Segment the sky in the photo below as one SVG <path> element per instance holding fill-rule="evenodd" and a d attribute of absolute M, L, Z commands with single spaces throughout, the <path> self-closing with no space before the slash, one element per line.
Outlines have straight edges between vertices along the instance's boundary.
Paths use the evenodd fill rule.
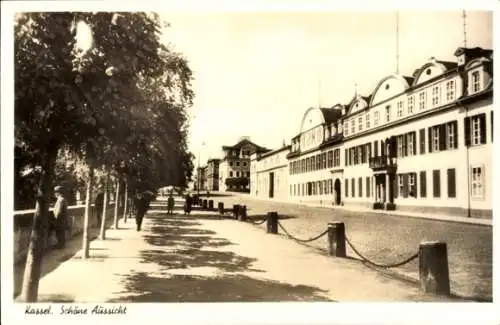
<path fill-rule="evenodd" d="M 361 95 L 370 95 L 381 78 L 396 72 L 397 43 L 399 39 L 399 74 L 410 75 L 431 57 L 455 62 L 454 51 L 464 44 L 464 23 L 462 11 L 399 11 L 399 38 L 397 36 L 397 12 L 340 12 L 336 11 L 276 12 L 192 12 L 161 13 L 160 18 L 171 24 L 163 33 L 162 39 L 187 58 L 194 75 L 193 88 L 196 96 L 191 109 L 189 148 L 205 164 L 208 158 L 222 158 L 221 146 L 235 144 L 241 136 L 248 136 L 256 144 L 273 149 L 280 147 L 284 141 L 288 144 L 293 136 L 299 133 L 301 119 L 307 108 L 315 106 L 330 107 L 338 103 L 347 103 L 352 97 L 356 88 Z M 466 39 L 468 47 L 476 46 L 492 48 L 492 13 L 483 11 L 466 11 Z"/>

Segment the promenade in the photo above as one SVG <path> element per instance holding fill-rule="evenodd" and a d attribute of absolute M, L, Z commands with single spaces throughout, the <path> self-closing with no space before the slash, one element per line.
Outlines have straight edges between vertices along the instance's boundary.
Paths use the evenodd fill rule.
<path fill-rule="evenodd" d="M 90 259 L 83 262 L 80 251 L 74 251 L 81 241 L 80 236 L 70 242 L 67 249 L 59 252 L 50 252 L 44 259 L 44 269 L 48 270 L 40 280 L 39 302 L 204 302 L 321 301 L 465 301 L 454 298 L 423 294 L 414 282 L 402 280 L 367 267 L 357 260 L 331 257 L 279 235 L 268 234 L 260 227 L 252 224 L 229 219 L 220 219 L 216 212 L 194 210 L 190 216 L 183 216 L 179 206 L 172 217 L 165 213 L 166 208 L 162 202 L 156 202 L 145 218 L 142 231 L 136 232 L 134 220 L 120 221 L 119 230 L 109 229 L 105 242 L 95 238 L 90 245 Z M 53 264 L 58 258 L 60 263 Z"/>

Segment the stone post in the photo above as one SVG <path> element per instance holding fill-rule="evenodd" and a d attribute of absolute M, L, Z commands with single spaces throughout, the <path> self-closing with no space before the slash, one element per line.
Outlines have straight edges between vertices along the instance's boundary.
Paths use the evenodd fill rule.
<path fill-rule="evenodd" d="M 339 257 L 346 257 L 345 233 L 345 224 L 342 222 L 336 222 L 332 223 L 328 223 L 328 233 L 329 251 L 329 255 Z"/>
<path fill-rule="evenodd" d="M 267 215 L 267 233 L 277 234 L 278 232 L 278 213 L 274 211 L 272 212 L 268 212 Z"/>
<path fill-rule="evenodd" d="M 448 262 L 447 251 L 447 244 L 443 242 L 433 241 L 421 242 L 419 248 L 419 275 L 421 287 L 424 292 L 445 295 L 450 295 L 450 286 Z"/>
<path fill-rule="evenodd" d="M 208 203 L 208 209 L 212 211 L 214 208 L 214 202 L 213 200 L 209 200 Z"/>
<path fill-rule="evenodd" d="M 246 205 L 241 205 L 239 209 L 238 219 L 241 221 L 245 222 L 247 219 L 247 209 Z"/>

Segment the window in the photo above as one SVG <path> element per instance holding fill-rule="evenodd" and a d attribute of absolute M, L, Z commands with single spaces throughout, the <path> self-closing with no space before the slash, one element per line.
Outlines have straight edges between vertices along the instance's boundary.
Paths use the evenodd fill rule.
<path fill-rule="evenodd" d="M 403 157 L 403 145 L 404 139 L 402 135 L 398 135 L 400 136 L 397 136 L 397 157 Z"/>
<path fill-rule="evenodd" d="M 414 96 L 410 96 L 409 98 L 408 96 L 408 102 L 407 106 L 408 114 L 412 114 L 413 113 L 414 103 Z"/>
<path fill-rule="evenodd" d="M 366 123 L 366 127 L 367 129 L 370 128 L 370 114 L 368 113 L 366 113 L 365 118 Z"/>
<path fill-rule="evenodd" d="M 233 162 L 231 160 L 229 163 L 229 166 L 233 167 L 231 166 L 233 166 Z"/>
<path fill-rule="evenodd" d="M 402 117 L 403 115 L 403 101 L 398 101 L 397 106 L 397 117 Z"/>
<path fill-rule="evenodd" d="M 250 177 L 250 172 L 247 172 L 247 177 Z"/>
<path fill-rule="evenodd" d="M 425 171 L 421 171 L 420 174 L 420 196 L 422 197 L 426 197 L 426 173 Z"/>
<path fill-rule="evenodd" d="M 483 196 L 484 185 L 483 176 L 483 167 L 474 167 L 473 166 L 471 175 L 472 179 L 472 183 L 471 181 L 472 187 L 471 196 L 475 198 L 482 198 Z"/>
<path fill-rule="evenodd" d="M 343 131 L 344 135 L 347 136 L 348 134 L 348 125 L 347 121 L 344 122 Z"/>
<path fill-rule="evenodd" d="M 433 107 L 439 105 L 440 101 L 440 90 L 439 86 L 434 86 L 432 89 L 432 105 Z"/>
<path fill-rule="evenodd" d="M 358 118 L 358 131 L 362 131 L 363 127 L 363 121 L 361 116 L 359 117 Z"/>
<path fill-rule="evenodd" d="M 404 181 L 404 176 L 403 174 L 399 174 L 397 175 L 398 179 L 398 191 L 401 197 L 405 197 L 404 192 L 405 194 Z"/>
<path fill-rule="evenodd" d="M 359 177 L 358 180 L 358 196 L 361 197 L 362 197 L 362 177 Z"/>
<path fill-rule="evenodd" d="M 351 134 L 355 133 L 355 121 L 353 118 L 351 121 Z"/>
<path fill-rule="evenodd" d="M 424 110 L 426 107 L 426 95 L 425 91 L 423 91 L 419 93 L 419 108 L 420 110 Z"/>
<path fill-rule="evenodd" d="M 386 122 L 389 122 L 391 118 L 391 114 L 390 114 L 391 109 L 390 105 L 389 105 L 385 107 L 385 112 Z"/>
<path fill-rule="evenodd" d="M 333 193 L 333 183 L 332 179 L 329 179 L 328 181 L 328 185 L 327 185 L 329 189 L 329 193 Z"/>
<path fill-rule="evenodd" d="M 333 166 L 333 151 L 328 151 L 327 168 L 332 168 Z"/>
<path fill-rule="evenodd" d="M 240 162 L 238 162 L 240 161 L 236 162 L 236 166 L 240 166 Z"/>
<path fill-rule="evenodd" d="M 321 181 L 320 181 L 318 185 L 320 185 L 317 187 L 319 187 L 318 191 L 319 193 L 317 194 L 322 195 L 323 195 L 323 188 L 322 184 L 323 185 Z"/>
<path fill-rule="evenodd" d="M 367 198 L 370 197 L 370 177 L 366 177 L 366 196 Z"/>
<path fill-rule="evenodd" d="M 485 113 L 483 113 L 470 117 L 466 117 L 464 120 L 464 126 L 465 130 L 464 134 L 465 138 L 465 146 L 473 145 L 472 146 L 484 144 L 486 143 L 486 128 Z"/>
<path fill-rule="evenodd" d="M 322 161 L 321 159 L 322 164 L 321 168 L 323 169 L 327 168 L 327 153 L 325 152 L 326 153 L 322 153 Z"/>
<path fill-rule="evenodd" d="M 416 154 L 415 147 L 415 132 L 411 132 L 407 134 L 407 155 L 410 156 L 414 155 Z"/>
<path fill-rule="evenodd" d="M 351 197 L 353 197 L 354 199 L 355 195 L 355 178 L 352 178 L 351 181 Z"/>
<path fill-rule="evenodd" d="M 446 101 L 450 102 L 451 101 L 455 100 L 455 81 L 453 80 L 451 80 L 446 82 Z"/>
<path fill-rule="evenodd" d="M 439 131 L 439 127 L 437 126 L 435 126 L 431 128 L 431 142 L 432 146 L 430 151 L 433 152 L 439 151 Z"/>
<path fill-rule="evenodd" d="M 416 175 L 415 173 L 411 173 L 409 174 L 408 175 L 408 193 L 409 197 L 416 197 Z"/>
<path fill-rule="evenodd" d="M 230 171 L 229 173 L 230 177 L 233 177 L 233 171 Z"/>
<path fill-rule="evenodd" d="M 455 198 L 456 196 L 456 180 L 455 169 L 453 168 L 447 170 L 447 177 L 448 197 L 451 198 Z"/>
<path fill-rule="evenodd" d="M 471 92 L 474 93 L 480 91 L 480 72 L 479 70 L 475 70 L 477 71 L 472 72 L 471 76 L 472 76 L 471 88 Z"/>
<path fill-rule="evenodd" d="M 344 150 L 345 166 L 348 166 L 348 150 L 346 149 Z"/>
<path fill-rule="evenodd" d="M 446 148 L 449 149 L 456 149 L 457 147 L 457 121 L 453 121 L 446 124 Z"/>
<path fill-rule="evenodd" d="M 340 166 L 340 149 L 335 149 L 334 152 L 334 166 Z"/>
<path fill-rule="evenodd" d="M 480 144 L 480 133 L 481 129 L 480 120 L 477 115 L 471 119 L 472 123 L 472 145 L 476 145 Z"/>
<path fill-rule="evenodd" d="M 374 113 L 374 126 L 377 126 L 379 123 L 379 113 L 380 112 L 376 111 Z"/>
<path fill-rule="evenodd" d="M 238 170 L 236 173 L 236 177 L 239 177 L 240 176 L 240 172 Z"/>
<path fill-rule="evenodd" d="M 433 170 L 433 197 L 435 198 L 439 198 L 440 196 L 440 170 Z"/>

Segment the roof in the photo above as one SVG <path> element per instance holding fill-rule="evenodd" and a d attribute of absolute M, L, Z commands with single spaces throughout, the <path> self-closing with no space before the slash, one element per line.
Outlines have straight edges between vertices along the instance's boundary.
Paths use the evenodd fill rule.
<path fill-rule="evenodd" d="M 436 62 L 441 64 L 445 66 L 447 71 L 450 70 L 454 69 L 458 67 L 458 64 L 456 62 L 444 61 L 436 60 Z"/>
<path fill-rule="evenodd" d="M 239 149 L 245 145 L 250 145 L 255 147 L 255 152 L 267 152 L 271 150 L 264 147 L 262 147 L 252 142 L 247 139 L 244 139 L 232 146 L 222 146 L 223 150 L 238 149 Z"/>
<path fill-rule="evenodd" d="M 325 123 L 329 124 L 330 123 L 335 122 L 340 118 L 341 114 L 341 110 L 330 108 L 320 108 L 321 113 L 322 112 L 325 122 Z"/>
<path fill-rule="evenodd" d="M 407 76 L 403 76 L 403 77 L 410 86 L 412 85 L 415 78 L 413 77 Z"/>
<path fill-rule="evenodd" d="M 262 154 L 258 157 L 257 156 L 257 160 L 259 160 L 261 159 L 272 155 L 283 151 L 288 150 L 291 148 L 291 145 L 287 145 L 280 148 L 273 150 L 270 151 Z"/>
<path fill-rule="evenodd" d="M 463 54 L 470 57 L 478 57 L 482 56 L 489 57 L 493 52 L 493 50 L 480 48 L 480 47 L 469 48 L 459 47 L 457 49 L 454 54 L 455 56 L 459 56 Z"/>

